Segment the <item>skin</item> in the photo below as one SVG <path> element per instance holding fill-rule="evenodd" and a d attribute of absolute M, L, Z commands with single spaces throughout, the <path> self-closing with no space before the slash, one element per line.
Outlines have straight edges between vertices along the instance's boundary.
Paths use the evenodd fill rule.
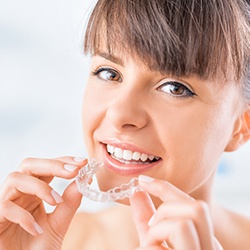
<path fill-rule="evenodd" d="M 96 56 L 92 58 L 91 70 L 97 73 L 90 77 L 86 88 L 83 106 L 83 120 L 85 140 L 90 155 L 106 162 L 108 157 L 103 151 L 103 144 L 107 143 L 125 149 L 137 149 L 161 157 L 161 161 L 154 167 L 142 173 L 164 181 L 160 181 L 158 190 L 154 191 L 142 184 L 143 188 L 153 195 L 153 205 L 150 205 L 147 212 L 145 212 L 145 204 L 151 204 L 148 196 L 140 195 L 131 199 L 131 204 L 141 245 L 156 246 L 161 249 L 160 242 L 166 240 L 171 247 L 178 249 L 222 249 L 214 236 L 213 222 L 209 211 L 215 207 L 219 210 L 218 206 L 212 206 L 211 189 L 212 182 L 220 156 L 225 151 L 234 150 L 249 138 L 249 130 L 245 129 L 246 121 L 242 111 L 243 105 L 239 100 L 240 96 L 238 88 L 231 82 L 226 83 L 219 81 L 204 81 L 194 76 L 178 78 L 149 71 L 140 61 L 126 58 L 109 57 L 102 52 L 102 56 Z M 129 181 L 133 175 L 125 176 L 120 176 L 105 169 L 98 176 L 100 187 L 105 190 Z M 170 78 L 182 83 L 196 94 L 191 97 L 182 93 L 182 97 L 170 92 L 169 86 L 162 86 Z M 154 206 L 157 208 L 157 220 L 149 228 L 147 224 L 151 216 L 155 213 Z M 166 193 L 171 186 L 170 198 L 161 196 Z M 162 228 L 165 228 L 165 234 L 161 236 Z M 194 201 L 193 197 L 202 201 Z M 166 219 L 165 213 L 170 218 Z"/>
<path fill-rule="evenodd" d="M 83 105 L 83 129 L 86 147 L 90 156 L 106 162 L 111 158 L 106 152 L 104 144 L 108 143 L 126 149 L 136 150 L 161 157 L 151 168 L 144 168 L 135 174 L 126 172 L 122 175 L 104 168 L 98 175 L 99 186 L 105 190 L 129 181 L 133 177 L 140 175 L 139 182 L 144 191 L 136 193 L 128 200 L 123 201 L 130 206 L 120 205 L 112 209 L 93 215 L 82 213 L 74 215 L 81 202 L 81 197 L 74 182 L 67 187 L 62 197 L 53 193 L 48 185 L 54 177 L 73 179 L 76 175 L 78 169 L 86 164 L 86 160 L 78 161 L 72 157 L 66 157 L 55 159 L 25 159 L 17 172 L 10 174 L 0 191 L 0 249 L 7 249 L 124 249 L 156 250 L 169 248 L 162 245 L 162 241 L 171 248 L 184 250 L 203 249 L 247 249 L 250 243 L 247 235 L 250 230 L 249 220 L 220 208 L 211 198 L 211 186 L 219 159 L 223 152 L 235 150 L 249 139 L 250 122 L 249 113 L 243 107 L 239 90 L 234 83 L 202 80 L 194 76 L 179 78 L 150 71 L 138 60 L 130 58 L 119 58 L 118 62 L 102 56 L 92 57 L 91 71 L 95 71 L 101 67 L 110 68 L 118 73 L 111 78 L 107 71 L 90 76 L 86 87 Z M 169 86 L 165 84 L 170 79 L 179 82 L 196 94 L 191 97 L 186 88 L 181 88 L 176 92 L 171 92 Z M 42 200 L 57 207 L 53 213 L 47 215 L 44 210 Z"/>
<path fill-rule="evenodd" d="M 163 75 L 157 72 L 151 72 L 138 61 L 128 60 L 118 64 L 99 56 L 92 58 L 91 70 L 96 70 L 103 67 L 109 68 L 116 73 L 117 80 L 107 80 L 108 74 L 107 70 L 102 72 L 97 76 L 90 76 L 85 92 L 83 107 L 83 122 L 85 142 L 90 156 L 107 163 L 107 157 L 103 152 L 103 144 L 109 144 L 132 150 L 136 147 L 140 152 L 144 152 L 161 157 L 161 161 L 153 168 L 140 173 L 168 181 L 185 192 L 193 196 L 207 201 L 210 196 L 210 188 L 212 179 L 221 155 L 225 151 L 232 136 L 238 128 L 238 119 L 240 115 L 239 91 L 234 84 L 223 84 L 219 82 L 203 81 L 194 76 L 177 79 L 168 75 Z M 100 175 L 99 184 L 104 190 L 129 181 L 133 175 L 123 176 L 111 174 L 103 171 Z M 182 83 L 196 94 L 190 98 L 185 92 L 181 95 L 171 94 L 169 86 L 163 86 L 170 78 Z M 104 181 L 106 176 L 111 177 L 109 182 Z"/>
<path fill-rule="evenodd" d="M 52 181 L 54 177 L 58 177 L 66 179 L 72 179 L 77 173 L 77 169 L 86 164 L 86 160 L 79 163 L 74 161 L 73 157 L 65 157 L 56 159 L 37 159 L 29 158 L 24 160 L 20 166 L 19 170 L 10 174 L 1 188 L 0 193 L 0 249 L 60 249 L 71 220 L 80 204 L 81 200 L 81 196 L 78 191 L 74 182 L 69 185 L 65 191 L 62 197 L 54 191 L 52 196 L 52 189 L 48 184 Z M 56 207 L 53 213 L 47 214 L 44 208 L 43 201 L 51 205 Z M 64 167 L 69 165 L 71 166 L 70 171 Z"/>

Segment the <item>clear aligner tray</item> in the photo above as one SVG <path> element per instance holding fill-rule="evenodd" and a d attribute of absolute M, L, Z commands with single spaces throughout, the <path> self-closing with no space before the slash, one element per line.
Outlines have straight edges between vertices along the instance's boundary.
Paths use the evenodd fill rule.
<path fill-rule="evenodd" d="M 92 189 L 89 183 L 93 177 L 96 172 L 104 165 L 103 163 L 94 159 L 88 159 L 88 164 L 79 170 L 79 172 L 76 178 L 76 182 L 80 193 L 84 195 L 83 196 L 95 201 L 106 202 L 110 202 L 124 199 L 129 197 L 135 193 L 137 191 L 141 191 L 141 189 L 138 183 L 138 178 L 132 178 L 129 183 L 123 184 L 121 186 L 113 188 L 105 192 L 103 191 Z"/>

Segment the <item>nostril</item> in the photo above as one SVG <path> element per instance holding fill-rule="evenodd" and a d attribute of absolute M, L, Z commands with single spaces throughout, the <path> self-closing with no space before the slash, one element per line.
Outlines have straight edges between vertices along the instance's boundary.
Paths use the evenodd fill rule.
<path fill-rule="evenodd" d="M 124 124 L 122 127 L 126 129 L 127 128 L 134 128 L 132 127 L 136 128 L 137 126 L 133 124 Z"/>

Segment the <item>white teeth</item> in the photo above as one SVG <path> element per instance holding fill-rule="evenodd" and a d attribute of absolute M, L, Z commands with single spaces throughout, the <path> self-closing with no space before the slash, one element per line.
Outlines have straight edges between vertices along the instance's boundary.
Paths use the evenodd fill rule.
<path fill-rule="evenodd" d="M 123 150 L 120 148 L 115 148 L 114 155 L 118 158 L 123 158 Z"/>
<path fill-rule="evenodd" d="M 152 161 L 155 157 L 153 155 L 149 155 L 149 159 Z M 156 156 L 156 158 L 157 158 L 157 157 Z"/>
<path fill-rule="evenodd" d="M 112 146 L 113 145 L 107 145 L 107 150 L 110 154 L 115 156 L 117 158 L 122 159 L 127 161 L 131 161 L 132 160 L 137 161 L 142 160 L 140 161 L 145 162 L 148 160 L 152 161 L 153 160 L 155 159 L 158 160 L 161 158 L 153 155 L 149 155 L 142 153 L 137 152 L 133 152 L 130 150 L 124 150 L 120 148 Z"/>
<path fill-rule="evenodd" d="M 138 152 L 134 152 L 132 158 L 134 160 L 138 161 L 140 158 L 141 154 Z"/>
<path fill-rule="evenodd" d="M 144 162 L 148 159 L 148 155 L 143 153 L 141 156 L 141 160 Z"/>
<path fill-rule="evenodd" d="M 123 159 L 128 160 L 132 160 L 132 155 L 133 155 L 132 151 L 128 150 L 124 150 L 123 153 Z"/>
<path fill-rule="evenodd" d="M 115 147 L 114 146 L 110 146 L 110 152 L 114 153 L 115 151 Z"/>

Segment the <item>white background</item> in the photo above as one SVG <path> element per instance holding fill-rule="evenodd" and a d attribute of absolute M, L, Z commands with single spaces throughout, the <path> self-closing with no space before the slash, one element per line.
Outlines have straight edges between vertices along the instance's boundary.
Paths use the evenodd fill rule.
<path fill-rule="evenodd" d="M 54 157 L 66 155 L 85 156 L 84 146 L 82 141 L 81 122 L 81 102 L 88 65 L 87 61 L 81 53 L 81 41 L 83 26 L 91 0 L 52 0 L 48 1 L 42 0 L 0 0 L 0 184 L 3 183 L 8 173 L 16 169 L 24 157 Z M 249 143 L 236 153 L 224 156 L 215 183 L 215 194 L 222 204 L 240 212 L 250 215 L 250 165 L 250 147 Z M 94 211 L 103 206 L 84 200 L 83 209 Z M 65 185 L 58 181 L 54 185 L 60 190 Z"/>

